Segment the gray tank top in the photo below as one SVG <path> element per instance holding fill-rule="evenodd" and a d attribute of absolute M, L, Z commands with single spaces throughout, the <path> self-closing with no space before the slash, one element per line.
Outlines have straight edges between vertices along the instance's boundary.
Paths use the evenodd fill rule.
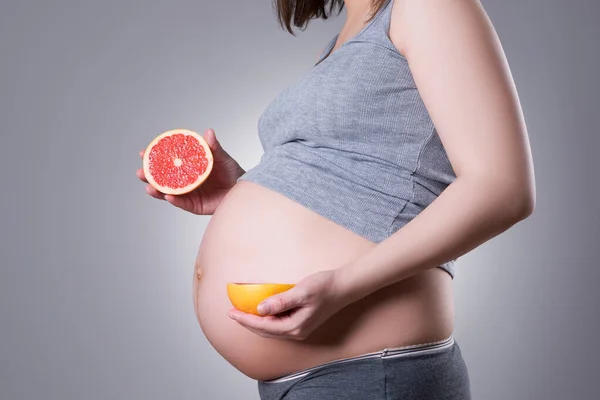
<path fill-rule="evenodd" d="M 314 66 L 278 94 L 258 118 L 258 134 L 264 152 L 259 163 L 237 179 L 252 181 L 279 193 L 338 224 L 375 243 L 381 242 L 409 222 L 434 200 L 456 177 L 435 128 L 415 85 L 407 61 L 398 51 L 388 37 L 393 0 L 389 0 L 361 31 L 330 54 L 339 34 L 330 41 Z M 438 266 L 454 277 L 455 259 Z"/>

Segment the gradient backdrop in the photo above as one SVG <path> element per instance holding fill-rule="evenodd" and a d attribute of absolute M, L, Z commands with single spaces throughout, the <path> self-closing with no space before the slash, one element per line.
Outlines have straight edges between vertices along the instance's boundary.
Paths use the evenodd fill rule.
<path fill-rule="evenodd" d="M 258 399 L 255 383 L 227 364 L 209 345 L 195 320 L 191 297 L 191 275 L 196 251 L 209 217 L 193 216 L 149 197 L 134 172 L 142 164 L 137 154 L 156 134 L 174 127 L 188 127 L 202 132 L 213 127 L 225 148 L 247 169 L 258 163 L 261 151 L 256 129 L 257 118 L 273 96 L 311 67 L 318 53 L 343 25 L 345 13 L 328 21 L 315 21 L 295 38 L 279 28 L 270 2 L 231 1 L 153 0 L 0 0 L 0 181 L 3 186 L 0 204 L 0 400 L 59 400 Z M 594 341 L 600 326 L 600 277 L 599 148 L 600 3 L 596 0 L 485 0 L 484 4 L 497 29 L 509 58 L 527 120 L 536 168 L 537 208 L 534 215 L 459 260 L 456 282 L 456 335 L 470 370 L 474 399 L 489 400 L 522 399 L 557 400 L 598 398 L 600 349 Z"/>

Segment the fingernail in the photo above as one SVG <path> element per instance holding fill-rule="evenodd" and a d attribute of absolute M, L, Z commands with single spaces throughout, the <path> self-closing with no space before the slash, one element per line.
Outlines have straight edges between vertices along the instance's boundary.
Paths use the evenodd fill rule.
<path fill-rule="evenodd" d="M 269 314 L 270 312 L 270 307 L 268 303 L 260 303 L 257 308 L 258 313 L 262 315 Z"/>

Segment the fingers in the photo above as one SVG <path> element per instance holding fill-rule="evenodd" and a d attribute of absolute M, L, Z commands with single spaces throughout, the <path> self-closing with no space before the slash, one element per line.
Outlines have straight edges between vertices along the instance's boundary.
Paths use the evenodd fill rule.
<path fill-rule="evenodd" d="M 146 183 L 148 183 L 148 182 L 145 176 L 144 172 L 142 168 L 141 168 L 136 171 L 136 176 L 141 180 Z M 143 158 L 145 151 L 146 150 L 141 150 L 139 153 L 140 158 L 144 159 Z"/>
<path fill-rule="evenodd" d="M 142 168 L 141 168 L 136 171 L 136 176 L 142 181 L 146 183 L 148 183 L 148 182 L 145 176 L 144 172 Z"/>
<path fill-rule="evenodd" d="M 164 200 L 165 200 L 175 206 L 180 207 L 181 207 L 181 199 L 183 199 L 179 196 L 172 195 L 168 194 L 164 194 L 163 196 Z"/>
<path fill-rule="evenodd" d="M 147 184 L 145 189 L 148 194 L 155 198 L 164 200 L 164 195 L 156 190 L 156 189 L 149 184 Z M 148 183 L 148 181 L 145 176 L 144 172 L 142 168 L 139 168 L 136 172 L 136 176 L 143 182 Z M 145 150 L 141 150 L 139 153 L 140 158 L 144 158 L 143 157 Z"/>
<path fill-rule="evenodd" d="M 192 199 L 188 196 L 180 196 L 174 195 L 166 194 L 162 197 L 172 205 L 187 211 L 193 212 L 194 206 Z"/>
<path fill-rule="evenodd" d="M 286 336 L 293 328 L 290 324 L 290 317 L 282 317 L 272 316 L 262 317 L 247 313 L 234 309 L 228 311 L 230 317 L 241 325 L 253 332 L 263 337 L 273 337 L 271 338 Z"/>
<path fill-rule="evenodd" d="M 165 195 L 157 190 L 152 186 L 149 184 L 147 184 L 145 189 L 148 194 L 156 199 L 165 200 Z"/>

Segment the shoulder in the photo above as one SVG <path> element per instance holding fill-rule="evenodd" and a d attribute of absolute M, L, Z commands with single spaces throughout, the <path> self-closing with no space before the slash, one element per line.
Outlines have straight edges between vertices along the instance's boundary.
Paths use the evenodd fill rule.
<path fill-rule="evenodd" d="M 488 38 L 493 40 L 493 35 L 488 35 L 493 29 L 480 1 L 476 0 L 393 0 L 389 30 L 389 38 L 401 54 L 406 55 L 415 47 L 422 47 L 428 44 L 434 46 L 444 44 L 450 44 L 454 41 L 464 42 L 470 37 Z"/>

